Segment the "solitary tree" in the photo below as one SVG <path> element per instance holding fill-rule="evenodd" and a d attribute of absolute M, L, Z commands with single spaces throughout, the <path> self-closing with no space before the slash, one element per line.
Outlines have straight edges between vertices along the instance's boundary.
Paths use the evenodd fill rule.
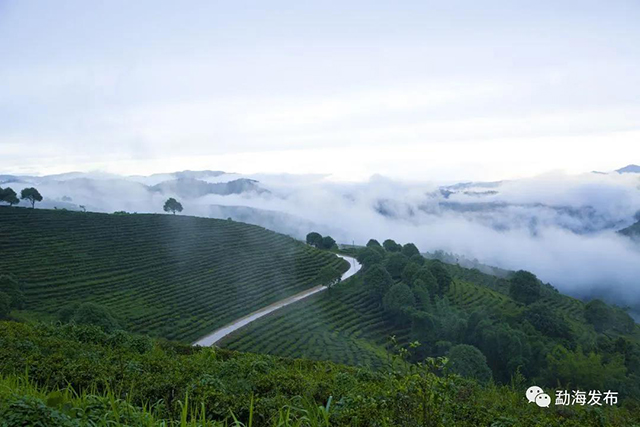
<path fill-rule="evenodd" d="M 175 199 L 173 198 L 169 198 L 165 203 L 163 209 L 166 212 L 170 212 L 175 215 L 176 211 L 178 212 L 182 212 L 183 208 L 181 204 Z"/>
<path fill-rule="evenodd" d="M 21 197 L 19 197 L 23 200 L 27 200 L 32 204 L 32 208 L 34 208 L 36 202 L 39 202 L 43 200 L 42 196 L 37 189 L 36 189 L 32 187 L 30 188 L 26 188 L 21 191 Z"/>
<path fill-rule="evenodd" d="M 316 232 L 311 232 L 307 234 L 306 239 L 306 243 L 319 249 L 322 245 L 322 235 Z"/>
<path fill-rule="evenodd" d="M 20 202 L 18 198 L 17 195 L 13 189 L 9 187 L 3 189 L 0 188 L 0 201 L 7 203 L 11 206 Z"/>

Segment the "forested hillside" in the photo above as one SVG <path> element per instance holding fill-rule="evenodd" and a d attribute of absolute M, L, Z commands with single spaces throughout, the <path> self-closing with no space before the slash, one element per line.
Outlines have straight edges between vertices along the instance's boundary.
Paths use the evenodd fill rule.
<path fill-rule="evenodd" d="M 288 296 L 319 284 L 318 272 L 328 264 L 341 271 L 346 270 L 345 262 L 334 255 L 308 246 L 291 238 L 259 227 L 233 221 L 170 215 L 106 214 L 0 207 L 0 274 L 9 276 L 22 287 L 23 302 L 13 314 L 19 318 L 38 318 L 54 320 L 74 312 L 79 304 L 93 303 L 106 308 L 114 315 L 116 321 L 127 330 L 190 342 L 233 320 Z"/>
<path fill-rule="evenodd" d="M 454 371 L 482 382 L 494 381 L 508 385 L 515 377 L 523 376 L 528 383 L 555 387 L 559 385 L 570 388 L 619 390 L 623 397 L 636 401 L 640 396 L 640 328 L 624 310 L 596 300 L 587 303 L 561 294 L 550 285 L 541 283 L 533 274 L 525 271 L 514 272 L 507 279 L 485 274 L 479 271 L 423 258 L 411 244 L 401 246 L 390 240 L 381 245 L 372 240 L 367 248 L 359 250 L 358 258 L 364 265 L 363 272 L 326 293 L 289 307 L 234 333 L 223 340 L 220 345 L 231 349 L 260 352 L 291 357 L 305 357 L 357 365 L 384 366 L 390 354 L 403 347 L 409 361 L 419 362 L 428 357 L 446 356 L 450 359 Z"/>

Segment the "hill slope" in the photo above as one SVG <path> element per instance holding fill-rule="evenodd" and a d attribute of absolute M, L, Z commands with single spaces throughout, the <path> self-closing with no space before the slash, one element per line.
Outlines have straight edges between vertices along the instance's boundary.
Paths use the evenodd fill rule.
<path fill-rule="evenodd" d="M 541 283 L 533 274 L 521 271 L 512 274 L 508 279 L 485 274 L 480 271 L 411 256 L 417 265 L 398 252 L 386 252 L 382 261 L 380 252 L 362 248 L 363 275 L 354 277 L 327 292 L 263 318 L 223 339 L 219 345 L 233 350 L 259 352 L 288 357 L 302 357 L 348 364 L 384 367 L 398 346 L 410 349 L 406 356 L 416 363 L 428 357 L 448 356 L 461 345 L 475 347 L 485 371 L 473 371 L 473 375 L 485 375 L 504 385 L 522 374 L 528 382 L 551 387 L 561 384 L 589 388 L 618 389 L 625 398 L 637 399 L 640 395 L 640 328 L 624 310 L 598 301 L 589 304 L 561 294 L 550 285 Z M 525 289 L 532 289 L 533 299 L 524 300 L 520 291 L 522 277 L 529 278 Z M 398 267 L 400 261 L 407 263 L 400 277 Z M 379 289 L 387 288 L 382 299 Z"/>
<path fill-rule="evenodd" d="M 85 426 L 129 425 L 160 426 L 335 427 L 486 426 L 538 425 L 543 426 L 632 426 L 640 422 L 637 407 L 585 406 L 580 405 L 540 408 L 525 399 L 526 384 L 515 383 L 508 386 L 481 386 L 477 382 L 447 375 L 436 365 L 437 376 L 426 366 L 414 366 L 410 373 L 400 370 L 376 372 L 323 362 L 315 362 L 233 352 L 214 348 L 197 348 L 119 332 L 108 334 L 95 327 L 68 325 L 61 327 L 0 322 L 0 419 L 8 425 Z M 232 414 L 246 424 L 233 422 Z"/>
<path fill-rule="evenodd" d="M 124 323 L 128 330 L 184 341 L 192 341 L 237 318 L 317 284 L 317 274 L 322 267 L 328 265 L 344 268 L 344 261 L 331 254 L 314 249 L 291 238 L 259 227 L 232 221 L 169 215 L 117 215 L 0 207 L 0 272 L 12 274 L 23 283 L 29 312 L 53 314 L 73 302 L 93 302 L 109 307 Z"/>

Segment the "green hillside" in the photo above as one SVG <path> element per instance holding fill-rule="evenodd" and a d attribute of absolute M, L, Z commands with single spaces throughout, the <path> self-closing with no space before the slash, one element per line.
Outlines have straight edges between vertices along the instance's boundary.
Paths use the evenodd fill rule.
<path fill-rule="evenodd" d="M 22 324 L 0 320 L 0 425 L 61 427 L 102 426 L 314 427 L 521 426 L 609 426 L 622 427 L 640 425 L 640 411 L 629 405 L 573 406 L 542 408 L 525 400 L 527 384 L 517 381 L 507 386 L 485 385 L 448 374 L 442 360 L 430 365 L 415 365 L 410 370 L 392 369 L 381 372 L 324 362 L 316 362 L 234 352 L 216 348 L 199 348 L 121 332 L 107 333 L 94 326 L 59 326 Z"/>
<path fill-rule="evenodd" d="M 400 347 L 409 349 L 405 356 L 412 362 L 419 362 L 428 357 L 451 356 L 453 350 L 472 346 L 478 351 L 477 366 L 486 366 L 475 372 L 466 372 L 472 376 L 492 377 L 495 382 L 507 384 L 521 374 L 527 382 L 554 387 L 559 384 L 586 388 L 607 387 L 618 390 L 627 398 L 637 401 L 640 397 L 640 328 L 623 309 L 609 306 L 598 300 L 588 303 L 561 294 L 550 285 L 543 284 L 530 273 L 518 272 L 508 279 L 489 275 L 476 270 L 401 254 L 400 249 L 388 251 L 378 247 L 376 256 L 369 248 L 360 250 L 359 258 L 364 264 L 363 272 L 332 289 L 261 319 L 231 334 L 219 343 L 223 348 L 292 357 L 301 357 L 383 369 L 388 366 L 390 355 Z M 535 295 L 526 302 L 511 287 L 518 277 L 528 280 L 525 286 L 535 288 Z M 379 284 L 367 277 L 378 268 L 389 276 L 382 294 L 373 292 Z"/>
<path fill-rule="evenodd" d="M 323 266 L 331 265 L 343 270 L 347 268 L 344 261 L 332 254 L 314 249 L 291 238 L 256 226 L 232 221 L 172 215 L 106 214 L 0 207 L 0 273 L 12 275 L 23 284 L 27 312 L 13 314 L 18 317 L 55 318 L 57 311 L 76 302 L 92 302 L 108 307 L 128 330 L 190 342 L 231 321 L 276 301 L 316 285 L 318 273 Z"/>
<path fill-rule="evenodd" d="M 324 360 L 353 365 L 364 365 L 376 368 L 384 366 L 388 361 L 389 355 L 386 350 L 389 336 L 400 333 L 406 335 L 408 331 L 401 331 L 384 317 L 383 310 L 376 301 L 368 297 L 363 291 L 362 276 L 354 276 L 328 292 L 321 293 L 284 308 L 237 331 L 222 340 L 218 345 L 235 350 L 270 354 L 289 357 L 302 357 L 317 360 Z"/>

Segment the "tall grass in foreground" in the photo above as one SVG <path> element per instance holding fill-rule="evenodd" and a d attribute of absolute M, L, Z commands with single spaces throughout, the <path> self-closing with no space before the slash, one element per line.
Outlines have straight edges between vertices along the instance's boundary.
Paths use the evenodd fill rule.
<path fill-rule="evenodd" d="M 0 376 L 0 419 L 8 425 L 69 426 L 82 426 L 111 427 L 115 426 L 182 427 L 261 427 L 254 423 L 253 414 L 254 404 L 253 397 L 249 405 L 249 415 L 247 420 L 240 420 L 231 412 L 225 421 L 208 421 L 204 403 L 192 403 L 187 395 L 177 403 L 181 409 L 179 420 L 168 419 L 164 416 L 166 412 L 162 401 L 140 406 L 134 405 L 128 397 L 121 398 L 111 389 L 100 392 L 94 388 L 77 392 L 70 387 L 49 389 L 37 385 L 29 379 L 28 374 Z M 297 397 L 292 400 L 292 404 L 282 407 L 270 423 L 271 427 L 330 427 L 331 397 L 325 406 L 318 406 L 311 400 Z"/>

